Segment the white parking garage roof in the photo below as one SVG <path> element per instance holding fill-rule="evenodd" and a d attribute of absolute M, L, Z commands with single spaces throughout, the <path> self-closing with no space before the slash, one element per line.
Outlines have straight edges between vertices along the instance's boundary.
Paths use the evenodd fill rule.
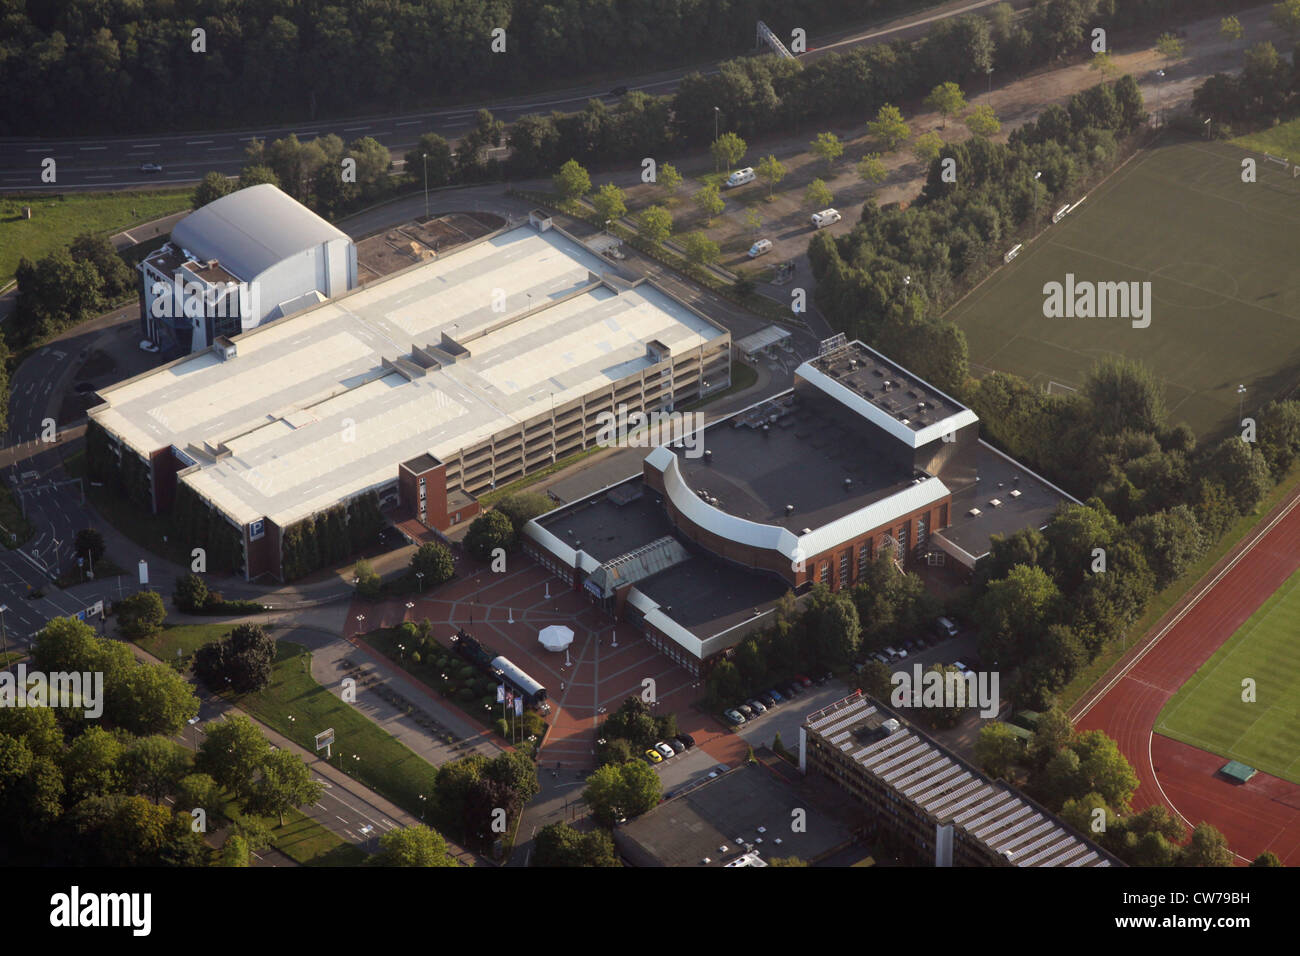
<path fill-rule="evenodd" d="M 224 360 L 215 350 L 199 353 L 99 393 L 107 404 L 91 411 L 96 421 L 142 454 L 174 445 L 202 466 L 184 478 L 194 490 L 236 521 L 247 523 L 265 515 L 282 527 L 396 477 L 397 464 L 425 452 L 444 459 L 498 432 L 649 366 L 647 343 L 657 340 L 677 355 L 727 333 L 646 282 L 630 289 L 619 282 L 587 288 L 608 266 L 581 245 L 553 230 L 541 234 L 526 225 L 236 338 L 237 356 Z M 444 333 L 469 352 L 458 361 L 410 378 L 384 361 L 409 359 L 413 347 L 439 346 Z"/>

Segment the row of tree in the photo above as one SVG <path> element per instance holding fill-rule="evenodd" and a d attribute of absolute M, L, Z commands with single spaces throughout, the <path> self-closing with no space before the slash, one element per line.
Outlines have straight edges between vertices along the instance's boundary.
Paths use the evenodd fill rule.
<path fill-rule="evenodd" d="M 18 288 L 18 298 L 13 316 L 5 328 L 5 337 L 11 346 L 19 347 L 70 328 L 129 298 L 136 290 L 138 280 L 130 266 L 119 256 L 107 238 L 87 233 L 75 238 L 69 247 L 51 253 L 34 262 L 22 257 L 15 272 Z"/>
<path fill-rule="evenodd" d="M 386 523 L 376 493 L 368 491 L 351 499 L 346 506 L 339 505 L 289 526 L 284 530 L 281 542 L 282 573 L 285 581 L 296 580 L 324 567 L 332 566 L 378 541 L 379 535 Z"/>
<path fill-rule="evenodd" d="M 1260 42 L 1244 51 L 1242 72 L 1238 74 L 1215 73 L 1193 92 L 1192 110 L 1199 118 L 1211 120 L 1214 134 L 1224 138 L 1233 136 L 1233 126 L 1257 127 L 1295 114 L 1300 105 L 1300 48 L 1293 49 L 1289 64 L 1271 42 Z"/>
<path fill-rule="evenodd" d="M 492 509 L 481 514 L 472 521 L 465 536 L 464 543 L 469 554 L 480 561 L 491 561 L 497 548 L 508 552 L 514 550 L 519 542 L 519 536 L 527 522 L 554 508 L 556 504 L 547 495 L 537 492 L 520 492 L 503 497 Z"/>

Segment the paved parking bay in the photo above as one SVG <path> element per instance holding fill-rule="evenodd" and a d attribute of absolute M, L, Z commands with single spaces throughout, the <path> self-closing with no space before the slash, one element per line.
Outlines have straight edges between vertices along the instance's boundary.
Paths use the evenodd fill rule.
<path fill-rule="evenodd" d="M 839 679 L 834 679 L 821 686 L 814 685 L 792 700 L 778 705 L 755 719 L 749 720 L 739 728 L 739 735 L 753 747 L 770 746 L 776 734 L 780 733 L 784 747 L 792 751 L 798 747 L 799 729 L 807 715 L 851 694 L 856 688 Z"/>

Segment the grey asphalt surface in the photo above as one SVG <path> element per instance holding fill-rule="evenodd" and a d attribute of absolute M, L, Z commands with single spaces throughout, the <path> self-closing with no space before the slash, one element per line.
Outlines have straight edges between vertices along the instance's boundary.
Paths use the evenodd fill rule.
<path fill-rule="evenodd" d="M 72 138 L 10 137 L 0 140 L 0 191 L 150 187 L 194 182 L 211 170 L 236 175 L 242 166 L 244 149 L 252 138 L 273 139 L 295 134 L 302 140 L 335 133 L 346 141 L 368 135 L 395 152 L 410 146 L 425 132 L 436 132 L 453 142 L 469 128 L 478 109 L 487 107 L 498 119 L 511 122 L 528 113 L 580 109 L 593 97 L 614 105 L 618 100 L 607 92 L 614 84 L 657 95 L 672 94 L 683 77 L 692 72 L 713 73 L 717 69 L 699 64 L 640 76 L 527 96 L 494 98 L 484 102 L 393 115 L 336 119 L 306 119 L 298 123 L 252 129 L 181 132 L 157 131 L 126 136 Z M 813 60 L 831 50 L 841 51 L 857 45 L 897 40 L 922 34 L 934 21 L 987 8 L 998 0 L 955 0 L 874 26 L 835 32 L 809 39 L 809 51 L 799 59 Z M 57 186 L 40 182 L 41 163 L 48 156 L 57 162 Z M 146 162 L 162 164 L 162 173 L 142 173 L 139 167 Z M 1027 6 L 1030 0 L 1014 0 L 1013 6 Z"/>

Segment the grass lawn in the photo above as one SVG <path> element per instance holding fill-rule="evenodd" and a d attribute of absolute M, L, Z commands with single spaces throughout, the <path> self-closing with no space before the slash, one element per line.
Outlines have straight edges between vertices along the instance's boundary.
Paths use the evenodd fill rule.
<path fill-rule="evenodd" d="M 1107 646 L 1100 655 L 1056 695 L 1061 707 L 1067 710 L 1104 675 L 1135 641 L 1139 640 L 1234 546 L 1300 482 L 1300 466 L 1296 467 L 1268 494 L 1255 511 L 1238 519 L 1198 562 L 1151 600 L 1144 615 L 1128 631 L 1124 638 Z"/>
<path fill-rule="evenodd" d="M 139 646 L 166 663 L 178 660 L 177 650 L 181 651 L 179 659 L 187 665 L 196 650 L 203 645 L 220 639 L 230 632 L 234 624 L 227 623 L 215 624 L 185 625 L 166 628 L 157 634 L 136 641 Z"/>
<path fill-rule="evenodd" d="M 1234 145 L 1259 153 L 1266 153 L 1300 162 L 1300 119 L 1296 119 L 1266 130 L 1237 137 L 1229 141 Z"/>
<path fill-rule="evenodd" d="M 1274 164 L 1260 163 L 1258 183 L 1242 184 L 1239 147 L 1196 141 L 1161 147 L 1139 155 L 1092 193 L 1083 204 L 949 311 L 948 317 L 966 332 L 972 372 L 1010 371 L 1046 388 L 1051 383 L 1077 388 L 1095 361 L 1116 354 L 1143 360 L 1165 384 L 1170 423 L 1185 422 L 1204 438 L 1226 433 L 1238 415 L 1237 383 L 1247 384 L 1246 413 L 1258 408 L 1287 387 L 1300 363 L 1300 340 L 1294 332 L 1300 315 L 1300 290 L 1294 282 L 1294 255 L 1287 247 L 1300 225 L 1300 181 Z M 1150 327 L 1134 328 L 1129 318 L 1045 318 L 1043 284 L 1064 281 L 1069 272 L 1082 282 L 1151 282 Z"/>
<path fill-rule="evenodd" d="M 285 825 L 280 827 L 278 817 L 258 817 L 269 829 L 272 846 L 299 864 L 306 866 L 348 867 L 361 865 L 367 857 L 366 853 L 355 845 L 348 842 L 298 810 L 290 809 L 285 814 Z M 238 823 L 250 817 L 240 812 L 233 800 L 226 808 L 226 815 Z"/>
<path fill-rule="evenodd" d="M 407 748 L 329 690 L 317 683 L 310 674 L 310 654 L 301 645 L 279 641 L 271 683 L 260 691 L 237 698 L 238 705 L 253 716 L 310 751 L 314 750 L 314 734 L 332 727 L 336 733 L 332 762 L 409 812 L 421 814 L 420 794 L 432 795 L 437 769 Z"/>
<path fill-rule="evenodd" d="M 110 234 L 189 208 L 192 189 L 184 189 L 141 192 L 71 193 L 0 198 L 0 286 L 12 279 L 20 258 L 25 257 L 33 261 L 69 245 L 75 237 L 84 233 Z M 31 220 L 22 219 L 22 209 L 29 205 L 34 213 Z"/>
<path fill-rule="evenodd" d="M 523 490 L 541 480 L 606 449 L 593 444 L 593 446 L 563 458 L 505 486 L 479 496 L 478 500 L 482 509 L 487 510 L 505 497 Z"/>
<path fill-rule="evenodd" d="M 1294 638 L 1300 630 L 1300 572 L 1293 574 L 1163 707 L 1154 728 L 1157 732 L 1229 759 L 1235 759 L 1279 777 L 1300 784 L 1300 647 Z M 1255 681 L 1255 701 L 1243 702 L 1243 681 Z"/>

